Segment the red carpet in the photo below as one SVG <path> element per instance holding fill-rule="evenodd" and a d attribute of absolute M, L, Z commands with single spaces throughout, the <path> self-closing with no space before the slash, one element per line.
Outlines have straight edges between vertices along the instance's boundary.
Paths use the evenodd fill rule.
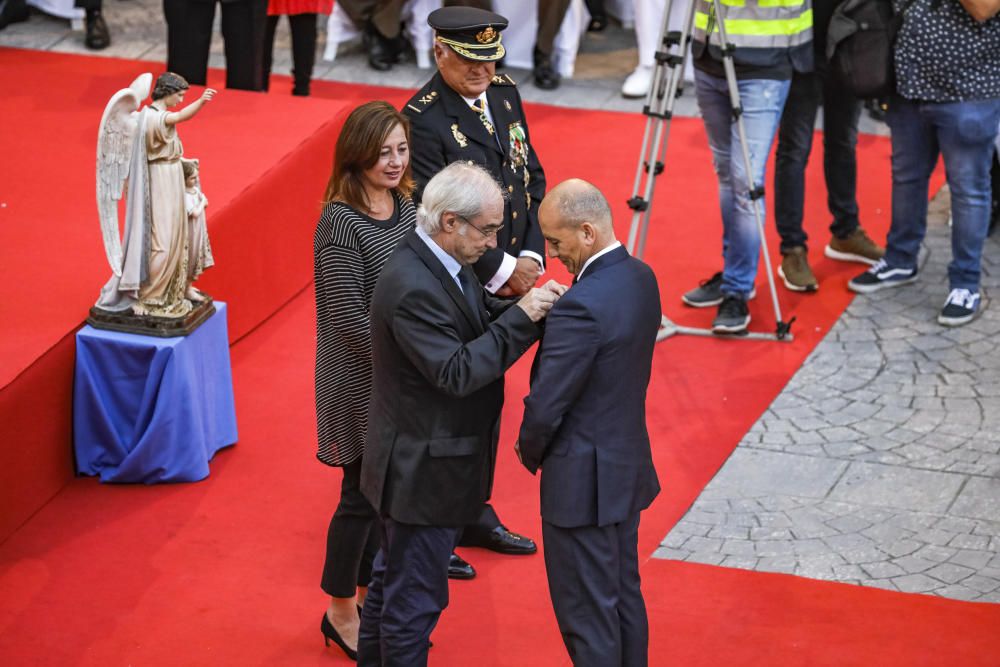
<path fill-rule="evenodd" d="M 334 649 L 324 650 L 317 626 L 325 602 L 318 585 L 327 520 L 335 504 L 340 475 L 315 461 L 312 395 L 313 295 L 307 290 L 232 348 L 241 441 L 215 459 L 208 481 L 171 487 L 103 486 L 91 479 L 75 479 L 0 547 L 0 665 L 275 665 L 348 664 Z M 642 568 L 652 630 L 651 665 L 991 665 L 1000 653 L 1000 606 L 963 603 L 774 575 L 650 560 Z M 648 556 L 850 301 L 843 282 L 859 269 L 821 259 L 814 263 L 823 287 L 814 297 L 790 297 L 782 291 L 783 306 L 799 320 L 791 344 L 675 338 L 658 346 L 650 392 L 649 424 L 664 492 L 643 518 L 640 551 Z M 436 632 L 431 665 L 544 666 L 567 665 L 547 597 L 541 556 L 513 558 L 467 549 L 481 576 L 452 586 L 452 602 Z M 675 122 L 669 162 L 660 184 L 647 258 L 659 275 L 666 313 L 682 323 L 708 324 L 710 312 L 688 312 L 678 305 L 679 294 L 718 268 L 720 228 L 707 147 L 698 121 Z M 529 109 L 534 140 L 552 184 L 570 176 L 584 176 L 605 190 L 615 207 L 620 236 L 628 232 L 626 207 L 643 120 L 635 116 L 534 106 Z M 537 481 L 517 466 L 510 449 L 527 385 L 527 358 L 510 373 L 495 504 L 512 529 L 539 536 Z M 866 139 L 861 150 L 861 204 L 865 224 L 877 239 L 885 236 L 888 201 L 888 149 L 885 140 Z M 826 237 L 820 169 L 816 160 L 809 173 L 809 228 L 816 258 Z M 377 94 L 369 89 L 317 83 L 317 96 L 352 101 Z M 249 248 L 228 257 L 237 282 L 241 267 L 264 261 Z M 753 305 L 757 328 L 768 330 L 766 298 Z M 311 268 L 309 246 L 287 256 Z M 4 423 L 4 450 L 16 449 L 17 437 Z M 252 216 L 242 223 L 251 237 L 262 221 Z M 286 103 L 277 95 L 255 97 L 261 105 Z M 235 235 L 220 243 L 219 258 L 237 242 Z M 94 227 L 95 257 L 104 263 Z M 228 287 L 214 291 L 229 301 Z"/>

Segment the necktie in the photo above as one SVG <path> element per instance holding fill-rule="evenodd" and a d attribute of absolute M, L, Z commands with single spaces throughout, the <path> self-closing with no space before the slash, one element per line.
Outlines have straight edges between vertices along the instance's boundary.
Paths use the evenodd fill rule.
<path fill-rule="evenodd" d="M 470 105 L 471 108 L 478 113 L 481 121 L 488 133 L 492 136 L 495 134 L 495 129 L 485 112 L 485 101 L 481 98 L 477 98 L 475 102 Z"/>
<path fill-rule="evenodd" d="M 461 270 L 458 275 L 463 293 L 472 313 L 476 320 L 481 322 L 481 318 L 479 308 L 479 301 L 477 292 L 480 288 L 478 280 L 471 275 L 471 271 L 465 270 Z"/>

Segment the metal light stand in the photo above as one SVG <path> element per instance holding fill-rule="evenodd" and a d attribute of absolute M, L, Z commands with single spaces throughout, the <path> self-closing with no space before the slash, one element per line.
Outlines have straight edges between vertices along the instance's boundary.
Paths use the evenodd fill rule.
<path fill-rule="evenodd" d="M 627 247 L 631 255 L 642 258 L 645 248 L 655 187 L 655 178 L 663 172 L 670 127 L 676 99 L 683 93 L 682 79 L 689 48 L 697 0 L 689 0 L 681 31 L 670 31 L 668 26 L 673 0 L 666 1 L 652 82 L 643 111 L 647 118 L 632 195 L 627 204 L 634 210 Z M 741 335 L 717 334 L 710 329 L 679 326 L 663 315 L 656 341 L 661 341 L 676 334 L 682 334 L 741 340 L 791 341 L 793 337 L 790 331 L 794 318 L 787 323 L 783 321 L 764 233 L 762 202 L 765 188 L 754 183 L 742 114 L 742 108 L 733 61 L 734 46 L 728 42 L 720 0 L 712 0 L 714 19 L 717 23 L 719 39 L 734 118 L 737 125 L 745 168 L 750 182 L 749 196 L 754 203 L 754 214 L 761 241 L 761 247 L 777 324 L 774 334 L 750 332 Z M 712 39 L 710 29 L 706 39 Z"/>

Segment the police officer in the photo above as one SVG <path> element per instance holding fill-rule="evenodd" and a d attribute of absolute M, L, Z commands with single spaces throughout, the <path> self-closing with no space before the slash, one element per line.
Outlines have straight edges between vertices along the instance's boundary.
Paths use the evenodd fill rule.
<path fill-rule="evenodd" d="M 435 31 L 434 54 L 439 72 L 409 100 L 402 110 L 411 120 L 411 163 L 417 186 L 415 200 L 419 203 L 421 189 L 440 169 L 457 160 L 474 161 L 489 171 L 501 185 L 506 195 L 504 226 L 497 235 L 497 248 L 487 251 L 473 268 L 486 290 L 501 297 L 525 294 L 539 278 L 544 268 L 545 243 L 537 221 L 537 211 L 545 192 L 545 175 L 533 149 L 521 100 L 512 78 L 495 74 L 495 62 L 505 55 L 500 32 L 508 26 L 506 17 L 473 7 L 444 7 L 429 14 L 428 23 Z M 506 554 L 532 554 L 537 550 L 534 541 L 506 529 L 488 503 L 478 523 L 465 529 L 460 545 L 483 547 Z M 475 574 L 473 568 L 454 555 L 448 573 L 453 578 L 472 578 Z"/>

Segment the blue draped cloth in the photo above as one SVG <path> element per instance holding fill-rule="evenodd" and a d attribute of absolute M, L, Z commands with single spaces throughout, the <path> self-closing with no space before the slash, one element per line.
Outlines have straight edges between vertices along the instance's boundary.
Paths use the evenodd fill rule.
<path fill-rule="evenodd" d="M 199 481 L 209 475 L 208 463 L 217 451 L 236 442 L 237 436 L 225 303 L 215 302 L 217 312 L 187 337 L 160 338 L 84 327 L 76 334 L 76 361 L 73 402 L 74 444 L 78 474 L 99 475 L 102 482 L 139 482 L 146 483 Z"/>

